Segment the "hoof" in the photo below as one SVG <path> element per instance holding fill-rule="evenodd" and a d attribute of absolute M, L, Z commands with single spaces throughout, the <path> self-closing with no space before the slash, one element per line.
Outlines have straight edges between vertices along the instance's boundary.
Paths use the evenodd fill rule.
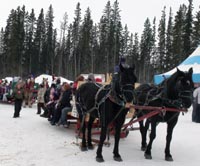
<path fill-rule="evenodd" d="M 170 156 L 166 156 L 165 159 L 167 161 L 173 161 L 173 158 Z"/>
<path fill-rule="evenodd" d="M 113 158 L 114 160 L 119 162 L 123 161 L 121 157 L 119 155 L 118 157 L 114 156 Z"/>
<path fill-rule="evenodd" d="M 100 163 L 103 162 L 104 162 L 104 161 L 103 157 L 96 157 L 96 161 Z"/>
<path fill-rule="evenodd" d="M 91 150 L 95 149 L 94 148 L 94 145 L 88 145 L 88 149 Z"/>
<path fill-rule="evenodd" d="M 145 152 L 144 157 L 145 155 L 145 159 L 150 159 L 148 160 L 152 159 L 152 156 L 150 154 L 146 154 Z"/>
<path fill-rule="evenodd" d="M 141 151 L 145 151 L 146 149 L 146 147 L 141 147 Z"/>
<path fill-rule="evenodd" d="M 87 151 L 88 150 L 86 146 L 80 146 L 80 150 L 83 151 Z"/>

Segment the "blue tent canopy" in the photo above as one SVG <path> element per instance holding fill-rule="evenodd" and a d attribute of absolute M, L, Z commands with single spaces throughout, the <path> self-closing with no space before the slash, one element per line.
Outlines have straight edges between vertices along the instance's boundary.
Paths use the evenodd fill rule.
<path fill-rule="evenodd" d="M 154 75 L 154 83 L 157 84 L 161 83 L 164 79 L 170 77 L 175 71 L 176 73 L 177 68 L 182 71 L 187 71 L 191 68 L 193 68 L 193 76 L 192 76 L 194 84 L 195 83 L 200 83 L 200 46 L 198 46 L 194 52 L 179 65 L 175 68 L 165 73 L 157 75 Z"/>

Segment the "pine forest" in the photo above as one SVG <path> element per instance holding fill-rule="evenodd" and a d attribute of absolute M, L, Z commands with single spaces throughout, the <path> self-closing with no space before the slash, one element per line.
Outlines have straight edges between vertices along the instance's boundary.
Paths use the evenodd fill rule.
<path fill-rule="evenodd" d="M 123 25 L 121 21 L 120 10 L 120 3 L 116 0 L 112 5 L 109 0 L 105 5 L 102 15 L 98 23 L 94 22 L 91 15 L 92 10 L 88 7 L 86 11 L 82 11 L 80 2 L 75 6 L 74 15 L 74 20 L 70 23 L 68 20 L 68 15 L 67 10 L 63 17 L 59 31 L 54 26 L 54 16 L 53 7 L 51 4 L 45 13 L 43 8 L 36 17 L 34 9 L 27 11 L 25 6 L 19 6 L 15 9 L 12 9 L 7 19 L 6 26 L 1 28 L 0 33 L 0 78 L 8 76 L 20 76 L 25 78 L 30 74 L 36 76 L 43 73 L 59 75 L 67 78 L 73 80 L 81 73 L 95 73 L 104 74 L 113 72 L 114 66 L 118 64 L 121 57 L 126 57 L 126 62 L 130 65 L 135 65 L 135 71 L 139 82 L 153 82 L 153 75 L 168 71 L 182 62 L 200 43 L 200 10 L 196 12 L 193 11 L 193 4 L 192 0 L 188 1 L 188 5 L 180 4 L 179 11 L 173 11 L 172 7 L 167 14 L 165 5 L 161 11 L 161 18 L 155 18 L 151 20 L 147 17 L 144 21 L 143 32 L 130 32 L 127 25 Z"/>

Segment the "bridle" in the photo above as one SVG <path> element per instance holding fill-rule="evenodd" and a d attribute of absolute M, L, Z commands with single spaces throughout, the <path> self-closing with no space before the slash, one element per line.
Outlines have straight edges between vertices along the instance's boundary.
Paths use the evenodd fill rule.
<path fill-rule="evenodd" d="M 173 91 L 174 91 L 173 95 L 174 99 L 170 99 L 169 95 L 168 94 L 167 81 L 164 85 L 164 89 L 165 97 L 168 99 L 165 99 L 171 102 L 170 100 L 174 101 L 172 102 L 177 104 L 174 104 L 179 107 L 184 107 L 184 100 L 182 99 L 187 99 L 191 100 L 192 98 L 192 87 L 190 87 L 186 89 L 183 84 L 182 81 L 182 79 L 185 77 L 182 77 L 178 78 L 178 79 L 173 87 Z"/>
<path fill-rule="evenodd" d="M 181 98 L 190 99 L 191 101 L 192 97 L 192 93 L 193 91 L 191 85 L 190 86 L 189 84 L 190 88 L 185 89 L 183 84 L 182 86 L 181 80 L 182 82 L 182 78 L 181 78 L 177 81 L 176 86 L 177 87 L 176 90 L 178 95 L 178 99 L 179 98 L 183 99 Z M 190 82 L 189 83 L 190 85 Z"/>

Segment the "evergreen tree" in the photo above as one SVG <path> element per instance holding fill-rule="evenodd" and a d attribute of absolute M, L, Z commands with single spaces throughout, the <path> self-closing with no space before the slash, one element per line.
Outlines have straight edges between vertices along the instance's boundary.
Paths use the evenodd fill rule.
<path fill-rule="evenodd" d="M 172 13 L 172 9 L 170 8 L 168 23 L 167 29 L 166 40 L 166 61 L 165 59 L 166 70 L 170 70 L 171 68 L 171 61 L 173 61 L 173 52 L 172 47 L 173 31 L 173 26 Z"/>
<path fill-rule="evenodd" d="M 66 70 L 65 70 L 67 78 L 72 79 L 74 79 L 73 70 L 73 62 L 72 47 L 72 32 L 73 26 L 71 23 L 69 26 L 67 35 L 65 51 L 64 60 L 65 61 L 67 65 L 65 66 L 66 68 Z"/>
<path fill-rule="evenodd" d="M 24 60 L 25 56 L 24 53 L 25 53 L 24 49 L 25 33 L 24 27 L 26 14 L 25 7 L 24 5 L 21 10 L 19 6 L 17 9 L 17 25 L 15 25 L 16 31 L 14 31 L 14 32 L 16 36 L 16 40 L 18 41 L 17 44 L 17 50 L 16 63 L 17 61 L 16 66 L 16 68 L 20 70 L 15 70 L 19 72 L 15 74 L 17 75 L 24 76 L 28 73 L 27 72 L 26 69 L 24 72 L 23 69 L 24 64 L 25 58 Z"/>
<path fill-rule="evenodd" d="M 80 38 L 80 34 L 81 18 L 81 12 L 80 3 L 77 3 L 75 12 L 75 16 L 73 24 L 72 35 L 72 50 L 73 66 L 74 67 L 73 74 L 74 72 L 73 76 L 74 78 L 77 77 L 78 74 L 80 74 L 80 60 L 78 56 L 79 52 L 79 50 L 77 49 L 79 49 L 78 45 Z"/>
<path fill-rule="evenodd" d="M 120 43 L 121 45 L 120 41 L 124 41 L 126 43 L 122 43 L 125 45 L 123 46 L 127 46 L 128 41 L 128 36 L 126 36 L 128 33 L 128 28 L 126 24 L 125 28 L 126 27 L 124 36 L 124 40 L 120 38 L 122 38 L 121 31 L 122 31 L 120 11 L 119 7 L 119 3 L 118 0 L 116 0 L 113 5 L 112 9 L 111 10 L 111 18 L 110 37 L 111 37 L 109 41 L 110 43 L 111 41 L 110 46 L 113 47 L 109 49 L 113 51 L 111 53 L 110 51 L 111 62 L 114 62 L 110 64 L 114 68 L 115 65 L 119 63 Z M 127 56 L 122 54 L 121 56 Z"/>
<path fill-rule="evenodd" d="M 36 20 L 34 10 L 33 8 L 32 10 L 29 17 L 28 18 L 28 30 L 26 35 L 27 41 L 26 46 L 27 44 L 26 50 L 25 48 L 26 59 L 27 63 L 26 63 L 28 66 L 27 71 L 30 73 L 34 74 L 35 73 L 31 73 L 36 71 L 33 71 L 33 69 L 36 65 L 33 62 L 33 58 L 34 60 L 33 55 L 34 57 L 33 48 L 34 35 L 35 31 L 35 22 Z"/>
<path fill-rule="evenodd" d="M 161 18 L 158 29 L 158 49 L 159 63 L 160 69 L 159 67 L 159 72 L 161 72 L 161 73 L 166 70 L 166 15 L 165 11 L 166 7 L 163 8 L 165 9 L 163 9 Z"/>
<path fill-rule="evenodd" d="M 51 63 L 52 67 L 52 71 L 51 69 L 52 73 L 53 73 L 57 75 L 59 74 L 58 71 L 58 66 L 59 64 L 57 59 L 56 58 L 58 57 L 59 51 L 59 43 L 57 41 L 57 30 L 55 29 L 53 29 L 53 33 L 52 44 L 52 59 Z"/>
<path fill-rule="evenodd" d="M 101 25 L 100 32 L 100 48 L 101 50 L 102 46 L 104 47 L 102 51 L 104 54 L 102 55 L 105 55 L 105 63 L 104 61 L 103 66 L 106 66 L 105 70 L 106 69 L 105 73 L 109 73 L 112 72 L 110 65 L 112 61 L 112 58 L 110 54 L 111 48 L 110 48 L 112 44 L 110 44 L 111 35 L 110 32 L 112 32 L 111 28 L 110 24 L 111 26 L 111 12 L 112 12 L 110 1 L 108 1 L 103 12 L 103 15 L 100 21 L 100 27 Z M 104 49 L 104 53 L 103 51 Z M 103 40 L 105 41 L 102 41 Z"/>
<path fill-rule="evenodd" d="M 153 21 L 152 36 L 152 49 L 150 57 L 151 57 L 150 59 L 151 67 L 150 65 L 151 69 L 149 76 L 151 78 L 153 78 L 153 76 L 155 73 L 156 72 L 160 71 L 158 70 L 159 66 L 158 68 L 159 62 L 159 57 L 157 56 L 158 48 L 157 50 L 156 39 L 156 17 L 154 17 Z"/>
<path fill-rule="evenodd" d="M 3 53 L 2 58 L 4 62 L 3 65 L 3 75 L 4 77 L 6 73 L 11 76 L 12 72 L 11 74 L 11 68 L 9 68 L 9 63 L 12 64 L 13 64 L 13 62 L 11 58 L 11 36 L 13 20 L 16 19 L 16 11 L 13 9 L 12 9 L 10 14 L 7 20 L 7 24 L 5 28 L 3 39 Z"/>
<path fill-rule="evenodd" d="M 121 48 L 121 56 L 126 57 L 128 56 L 128 54 L 130 47 L 129 49 L 130 44 L 129 46 L 130 40 L 130 38 L 128 28 L 126 24 L 122 33 Z"/>
<path fill-rule="evenodd" d="M 150 56 L 152 51 L 153 43 L 153 31 L 150 23 L 149 18 L 147 18 L 144 24 L 144 29 L 141 37 L 140 48 L 140 56 L 139 60 L 140 68 L 140 72 L 139 70 L 140 76 L 139 81 L 142 82 L 150 81 L 147 79 L 149 79 L 150 63 Z"/>
<path fill-rule="evenodd" d="M 80 33 L 81 35 L 80 34 L 79 49 L 80 47 L 79 54 L 79 59 L 80 71 L 87 73 L 91 72 L 92 64 L 92 55 L 91 51 L 92 43 L 92 36 L 93 22 L 91 18 L 91 13 L 89 8 L 87 8 L 84 18 Z"/>
<path fill-rule="evenodd" d="M 137 33 L 135 33 L 134 38 L 133 51 L 132 50 L 133 56 L 133 64 L 136 64 L 134 65 L 138 64 L 138 63 L 140 59 L 139 60 L 140 56 L 140 47 L 139 38 Z"/>
<path fill-rule="evenodd" d="M 98 33 L 98 28 L 96 24 L 95 24 L 92 29 L 91 40 L 91 47 L 90 45 L 91 49 L 91 64 L 92 62 L 91 68 L 91 72 L 94 73 L 102 73 L 101 71 L 97 70 L 96 71 L 96 67 L 99 65 L 99 61 L 97 64 L 95 64 L 96 58 L 97 57 L 99 52 L 99 49 L 98 36 L 99 38 Z"/>
<path fill-rule="evenodd" d="M 32 60 L 33 64 L 37 64 L 39 65 L 34 65 L 33 72 L 36 74 L 45 73 L 45 61 L 44 56 L 46 55 L 42 54 L 45 51 L 43 50 L 45 45 L 45 27 L 44 12 L 42 8 L 41 10 L 37 20 L 36 31 L 34 34 L 34 53 Z"/>
<path fill-rule="evenodd" d="M 192 50 L 195 50 L 200 44 L 200 11 L 198 11 L 195 16 L 194 25 L 192 37 L 193 41 L 192 42 Z"/>
<path fill-rule="evenodd" d="M 0 35 L 0 64 L 1 68 L 0 69 L 0 74 L 1 72 L 3 76 L 4 75 L 5 69 L 3 63 L 4 65 L 4 56 L 3 52 L 4 40 L 4 32 L 3 28 L 1 28 Z"/>
<path fill-rule="evenodd" d="M 186 15 L 184 28 L 183 41 L 183 57 L 184 59 L 188 57 L 192 51 L 191 49 L 192 45 L 191 47 L 192 43 L 191 38 L 193 26 L 192 28 L 193 20 L 192 12 L 193 8 L 192 0 L 188 0 L 189 2 L 189 4 Z"/>
<path fill-rule="evenodd" d="M 59 75 L 63 75 L 66 69 L 65 70 L 65 66 L 68 64 L 66 64 L 66 60 L 63 60 L 65 55 L 66 39 L 66 33 L 68 25 L 67 26 L 68 22 L 68 16 L 66 12 L 63 17 L 63 21 L 61 23 L 60 41 L 59 56 L 58 54 L 59 59 L 58 64 L 59 62 L 58 67 L 58 73 Z"/>
<path fill-rule="evenodd" d="M 134 64 L 135 68 L 135 72 L 137 76 L 138 79 L 139 77 L 139 60 L 140 50 L 139 46 L 140 46 L 139 42 L 139 38 L 137 33 L 135 33 L 133 37 L 133 33 L 132 35 L 131 33 L 129 46 L 128 57 L 128 61 L 126 61 L 130 63 L 129 65 L 133 66 Z"/>
<path fill-rule="evenodd" d="M 108 36 L 107 27 L 108 27 L 106 18 L 103 15 L 102 18 L 100 20 L 99 27 L 98 25 L 99 33 L 99 50 L 98 54 L 95 59 L 96 69 L 98 71 L 103 73 L 107 73 L 108 71 L 108 57 L 107 59 L 108 53 Z M 102 63 L 99 63 L 100 62 Z"/>
<path fill-rule="evenodd" d="M 43 54 L 46 66 L 45 69 L 47 74 L 48 73 L 53 74 L 54 70 L 54 61 L 53 63 L 54 59 L 54 55 L 53 36 L 54 35 L 53 32 L 53 20 L 54 18 L 53 13 L 53 9 L 51 4 L 49 8 L 49 9 L 46 15 L 45 21 L 46 29 L 46 33 L 45 48 L 44 47 L 45 51 L 44 54 Z"/>
<path fill-rule="evenodd" d="M 171 66 L 172 68 L 178 65 L 184 59 L 183 54 L 184 56 L 184 49 L 183 51 L 184 46 L 183 41 L 184 29 L 184 25 L 186 13 L 186 9 L 187 9 L 185 5 L 181 5 L 175 17 L 175 19 L 173 29 L 173 39 L 172 43 L 173 55 L 173 61 L 171 62 Z"/>

